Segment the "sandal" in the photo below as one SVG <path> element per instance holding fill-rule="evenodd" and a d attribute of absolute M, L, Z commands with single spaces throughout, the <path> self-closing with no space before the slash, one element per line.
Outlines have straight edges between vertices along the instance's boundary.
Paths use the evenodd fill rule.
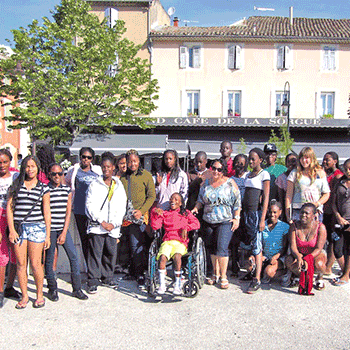
<path fill-rule="evenodd" d="M 219 280 L 219 276 L 213 275 L 211 276 L 213 277 L 208 277 L 207 276 L 206 281 L 208 285 L 213 285 L 217 284 Z"/>
<path fill-rule="evenodd" d="M 321 290 L 325 289 L 325 284 L 323 280 L 317 280 L 315 285 L 315 289 L 317 290 Z"/>
<path fill-rule="evenodd" d="M 345 285 L 349 283 L 349 281 L 341 280 L 340 278 L 336 278 L 332 280 L 332 284 L 335 286 L 341 286 Z"/>
<path fill-rule="evenodd" d="M 33 304 L 33 307 L 36 308 L 41 308 L 45 306 L 45 299 L 44 299 L 41 301 L 36 300 Z"/>
<path fill-rule="evenodd" d="M 221 279 L 220 288 L 223 289 L 228 289 L 229 287 L 229 283 L 227 278 L 223 278 L 225 279 Z"/>
<path fill-rule="evenodd" d="M 18 302 L 15 306 L 16 309 L 25 309 L 29 301 L 29 299 L 25 301 L 22 300 Z"/>

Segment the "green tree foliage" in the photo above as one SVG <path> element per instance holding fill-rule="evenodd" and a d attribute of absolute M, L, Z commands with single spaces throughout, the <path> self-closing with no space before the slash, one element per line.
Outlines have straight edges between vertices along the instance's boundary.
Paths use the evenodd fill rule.
<path fill-rule="evenodd" d="M 244 138 L 243 137 L 239 139 L 240 143 L 237 147 L 237 153 L 240 154 L 246 154 L 247 149 L 247 145 Z"/>
<path fill-rule="evenodd" d="M 12 83 L 0 87 L 3 96 L 10 95 L 15 97 L 16 101 L 12 103 L 12 116 L 8 119 L 16 122 L 14 128 L 28 128 L 29 133 L 36 139 L 51 138 L 54 144 L 70 141 L 83 131 L 110 133 L 114 125 L 132 124 L 146 129 L 149 118 L 143 117 L 149 115 L 156 107 L 154 103 L 158 90 L 157 81 L 151 77 L 150 64 L 136 56 L 140 48 L 122 35 L 126 32 L 123 21 L 117 21 L 112 29 L 106 25 L 107 19 L 100 23 L 98 17 L 88 12 L 90 7 L 84 0 L 63 0 L 52 13 L 53 20 L 44 17 L 42 26 L 36 19 L 27 27 L 12 31 L 14 38 L 14 54 L 0 62 L 0 78 L 10 78 Z"/>
<path fill-rule="evenodd" d="M 278 151 L 278 158 L 276 162 L 276 163 L 280 164 L 285 165 L 285 156 L 290 153 L 292 152 L 292 147 L 294 143 L 294 139 L 290 137 L 290 133 L 288 131 L 286 126 L 281 126 L 279 130 L 279 135 L 278 137 L 274 131 L 275 130 L 271 130 L 271 135 L 268 141 L 268 143 L 272 143 L 276 144 Z"/>

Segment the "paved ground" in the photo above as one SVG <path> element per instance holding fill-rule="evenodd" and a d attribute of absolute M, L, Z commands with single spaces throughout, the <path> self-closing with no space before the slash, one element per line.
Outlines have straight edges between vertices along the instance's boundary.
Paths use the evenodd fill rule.
<path fill-rule="evenodd" d="M 34 309 L 30 303 L 25 310 L 15 310 L 15 301 L 7 300 L 5 306 L 1 310 L 0 349 L 145 349 L 329 349 L 350 349 L 350 290 L 348 286 L 334 287 L 327 281 L 325 291 L 316 291 L 314 296 L 298 296 L 296 288 L 290 289 L 282 288 L 277 284 L 267 285 L 253 296 L 244 293 L 247 284 L 231 279 L 230 288 L 225 291 L 213 286 L 204 286 L 196 298 L 190 299 L 179 297 L 173 298 L 170 293 L 162 298 L 151 299 L 144 293 L 137 290 L 135 282 L 123 281 L 116 290 L 100 286 L 97 294 L 90 296 L 89 301 L 80 301 L 70 296 L 71 285 L 64 280 L 70 278 L 62 274 L 59 278 L 60 299 L 56 304 L 47 300 L 44 309 Z M 30 279 L 30 296 L 34 298 L 34 283 Z"/>

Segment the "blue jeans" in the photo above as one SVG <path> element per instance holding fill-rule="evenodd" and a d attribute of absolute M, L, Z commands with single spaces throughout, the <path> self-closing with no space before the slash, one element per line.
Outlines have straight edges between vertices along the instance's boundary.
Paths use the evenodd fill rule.
<path fill-rule="evenodd" d="M 247 234 L 249 238 L 251 247 L 252 247 L 252 252 L 254 255 L 258 255 L 261 253 L 262 249 L 262 232 L 259 231 L 259 224 L 261 219 L 262 213 L 259 209 L 258 211 L 254 211 L 244 212 L 244 217 Z"/>
<path fill-rule="evenodd" d="M 207 246 L 209 251 L 211 255 L 214 255 L 222 257 L 229 257 L 229 246 L 233 233 L 231 229 L 233 223 L 227 222 L 222 223 L 214 224 L 205 223 L 203 228 L 204 232 L 204 241 Z"/>
<path fill-rule="evenodd" d="M 137 278 L 142 276 L 147 267 L 146 244 L 146 237 L 147 233 L 141 231 L 141 226 L 136 224 L 132 224 L 124 228 L 125 232 L 128 239 L 130 255 L 131 256 L 130 275 L 131 275 Z"/>
<path fill-rule="evenodd" d="M 70 263 L 71 269 L 71 276 L 73 291 L 77 291 L 81 289 L 81 279 L 80 272 L 79 261 L 75 247 L 69 231 L 68 231 L 66 236 L 66 240 L 63 247 L 68 257 Z M 51 231 L 50 238 L 51 243 L 50 247 L 46 252 L 45 268 L 48 287 L 49 290 L 57 290 L 57 283 L 53 269 L 53 265 L 55 252 L 55 248 L 57 247 L 57 239 L 62 231 Z"/>

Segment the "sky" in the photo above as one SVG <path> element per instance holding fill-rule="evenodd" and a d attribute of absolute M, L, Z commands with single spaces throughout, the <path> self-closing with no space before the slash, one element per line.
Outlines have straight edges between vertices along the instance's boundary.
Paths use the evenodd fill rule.
<path fill-rule="evenodd" d="M 289 16 L 289 7 L 294 6 L 294 17 L 327 18 L 332 18 L 336 19 L 345 18 L 350 18 L 350 0 L 344 0 L 249 0 L 243 1 L 229 0 L 161 0 L 162 5 L 166 10 L 171 7 L 175 7 L 175 14 L 180 20 L 180 25 L 184 26 L 187 20 L 189 26 L 220 26 L 229 25 L 245 17 L 256 16 Z M 11 29 L 17 29 L 20 27 L 26 27 L 35 19 L 39 20 L 43 17 L 50 17 L 50 10 L 60 3 L 60 0 L 0 0 L 0 44 L 7 45 L 6 39 L 13 39 Z M 276 11 L 260 11 L 254 10 L 254 6 L 261 8 L 272 8 Z"/>

